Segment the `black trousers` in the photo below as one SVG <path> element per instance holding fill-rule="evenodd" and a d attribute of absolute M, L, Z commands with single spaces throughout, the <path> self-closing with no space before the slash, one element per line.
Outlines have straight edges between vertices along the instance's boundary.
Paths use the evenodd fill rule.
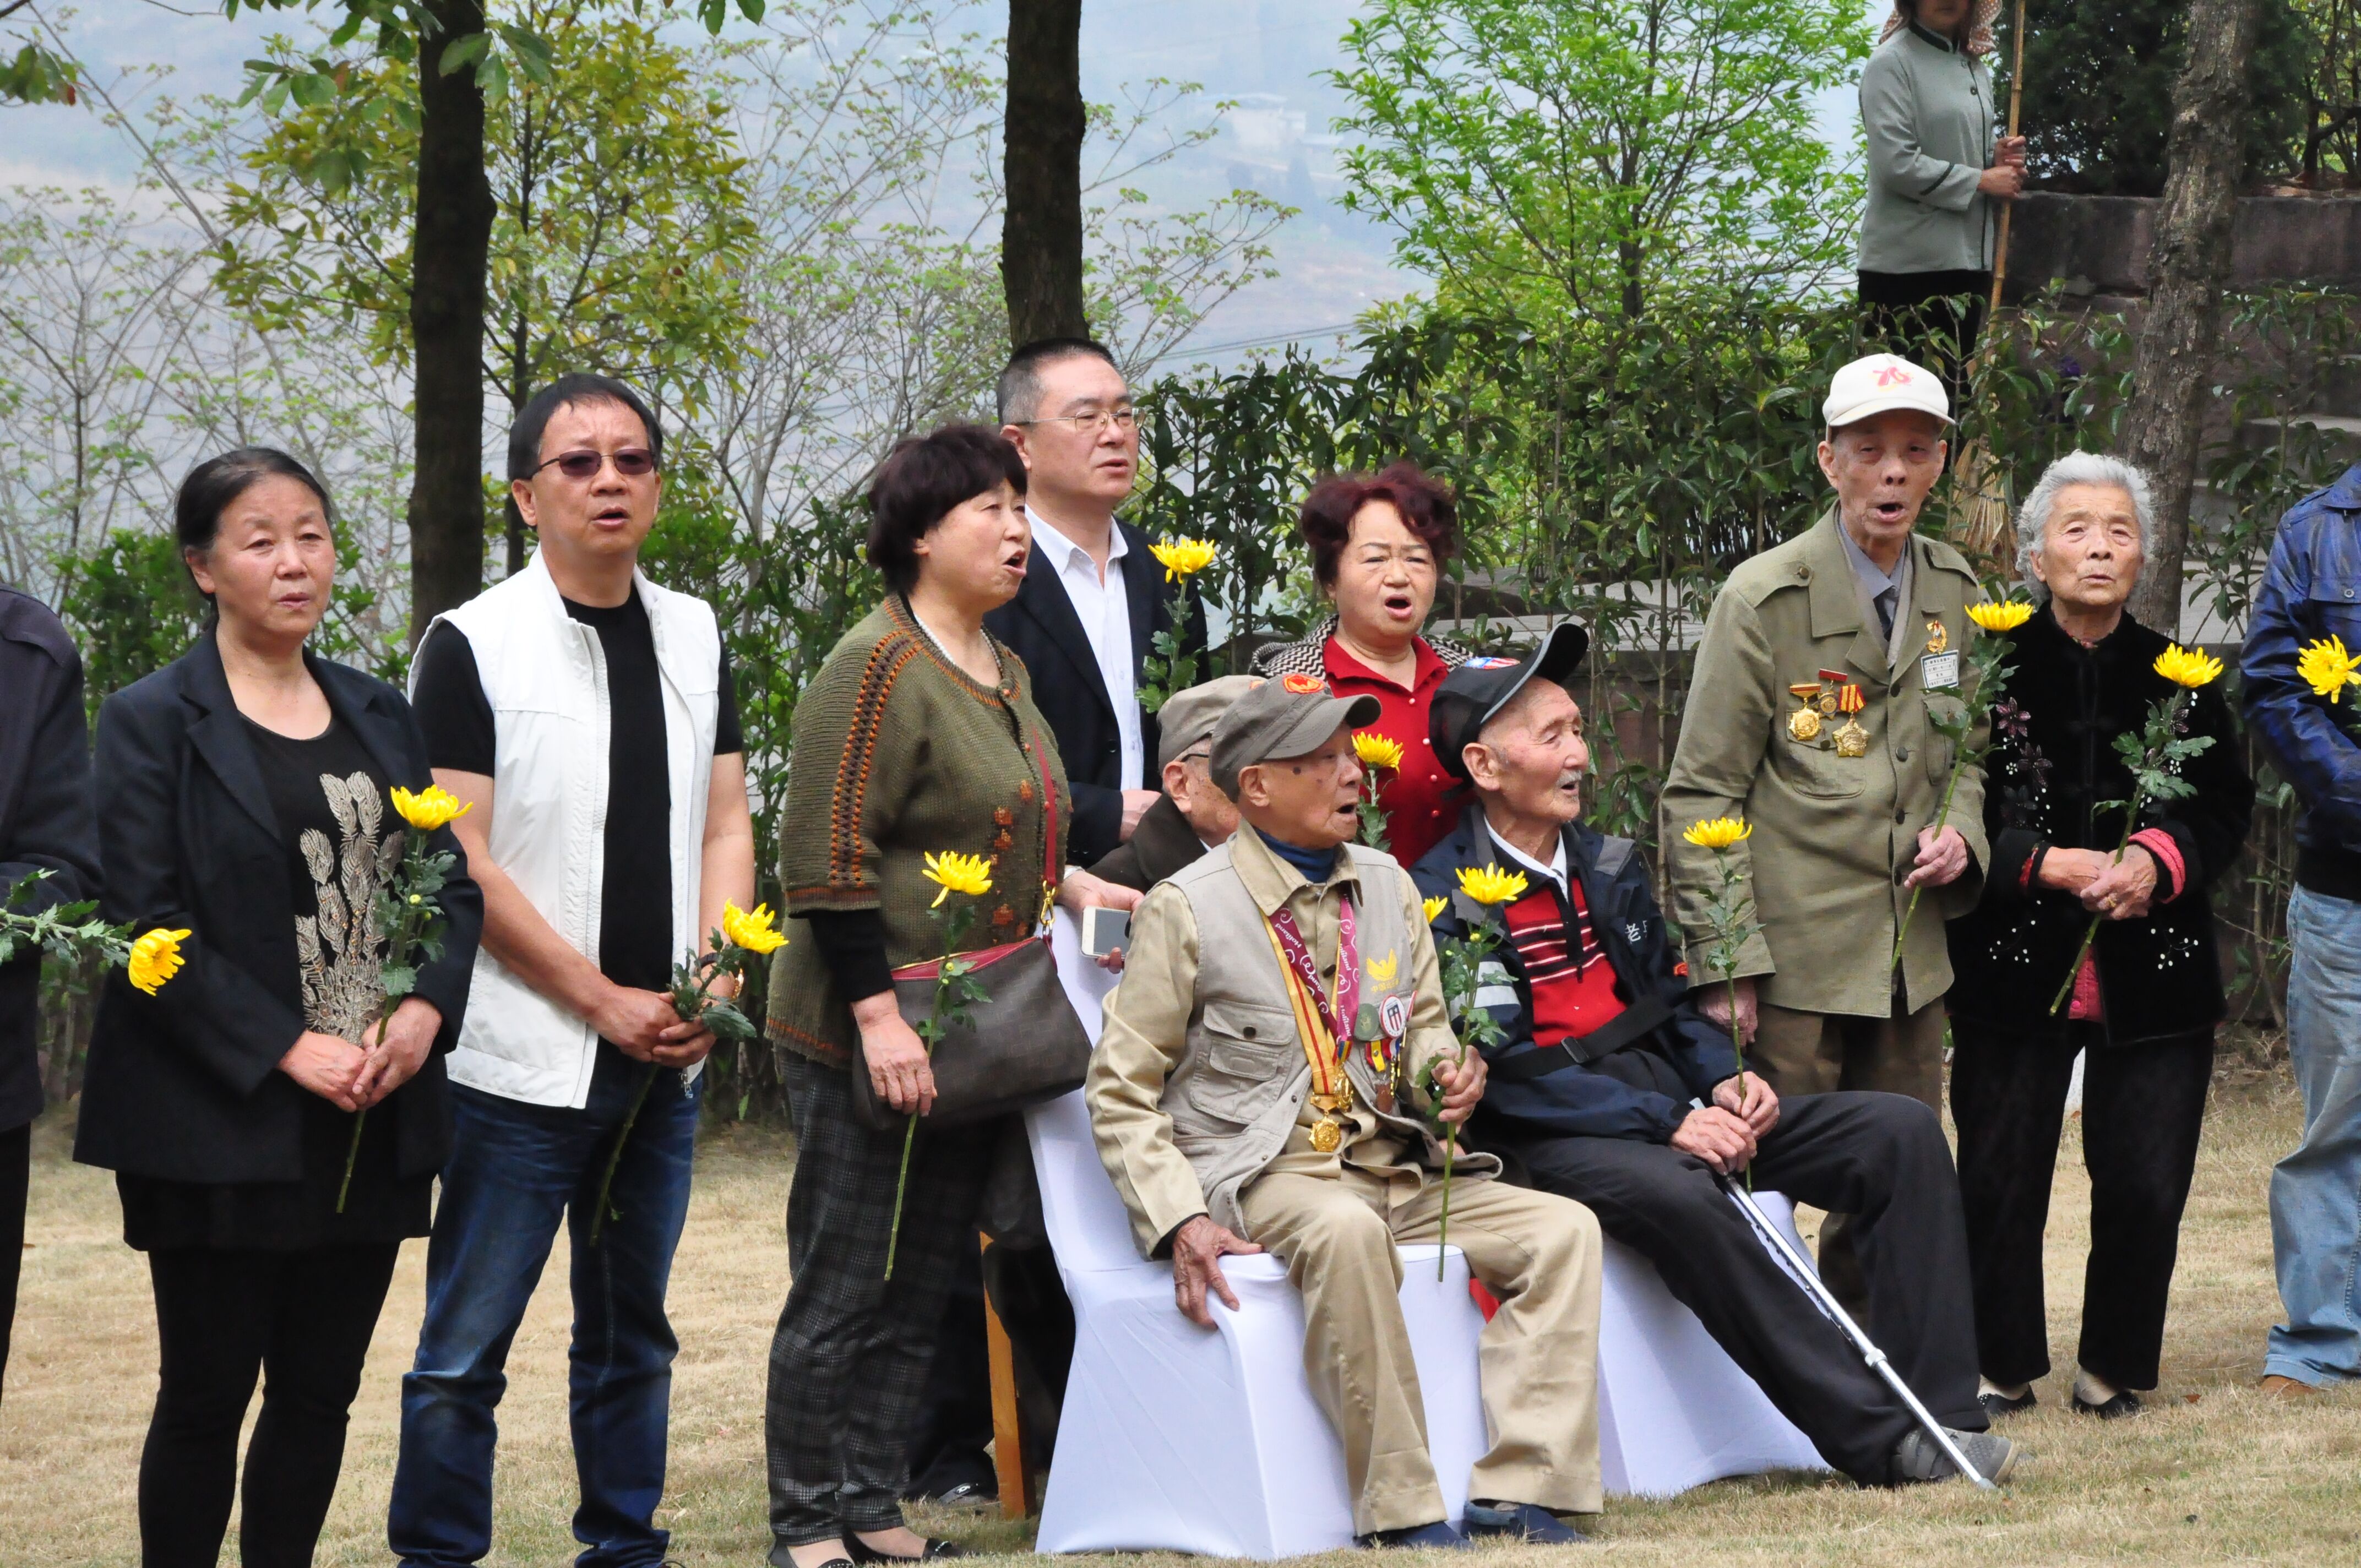
<path fill-rule="evenodd" d="M 20 1273 L 29 1180 L 30 1124 L 0 1133 L 0 1387 L 5 1384 Z"/>
<path fill-rule="evenodd" d="M 1664 1146 L 1633 1140 L 1539 1136 L 1510 1142 L 1536 1187 L 1587 1204 L 1607 1235 L 1646 1255 L 1670 1288 L 1831 1465 L 1866 1485 L 1887 1482 L 1892 1452 L 1916 1424 L 1908 1410 L 1769 1250 L 1702 1161 Z M 1886 1093 L 1842 1091 L 1788 1099 L 1754 1166 L 1756 1187 L 1853 1217 L 1852 1236 L 1868 1290 L 1868 1332 L 1916 1394 L 1945 1425 L 1979 1431 L 1988 1424 L 1978 1401 L 1972 1325 L 1965 1290 L 1967 1256 L 1954 1172 L 1938 1114 L 1915 1100 Z"/>
<path fill-rule="evenodd" d="M 1939 375 L 1946 383 L 1954 419 L 1960 417 L 1970 389 L 1968 372 L 1987 307 L 1993 275 L 1988 270 L 1953 269 L 1917 273 L 1861 272 L 1857 273 L 1864 350 L 1883 349 L 1913 360 Z"/>
<path fill-rule="evenodd" d="M 999 1246 L 963 1260 L 946 1305 L 934 1363 L 908 1452 L 909 1497 L 939 1497 L 960 1484 L 973 1484 L 981 1496 L 997 1496 L 997 1475 L 985 1448 L 994 1439 L 988 1347 L 983 1310 L 987 1292 L 1010 1342 L 1028 1467 L 1037 1472 L 1049 1467 L 1074 1346 L 1074 1319 L 1050 1248 Z"/>
<path fill-rule="evenodd" d="M 2084 1159 L 2092 1183 L 2091 1236 L 2077 1362 L 2081 1368 L 2120 1389 L 2156 1387 L 2180 1225 L 2194 1168 L 2213 1060 L 2213 1029 L 2121 1047 L 2103 1047 L 2100 1026 L 2081 1023 L 2037 1034 L 1955 1019 L 1951 1090 L 1982 1374 L 1999 1384 L 2027 1383 L 2049 1372 L 2042 1247 L 2073 1056 L 2085 1049 L 2082 1124 Z"/>
<path fill-rule="evenodd" d="M 308 1568 L 336 1485 L 351 1405 L 399 1252 L 398 1243 L 277 1252 L 197 1248 L 159 1250 L 148 1255 L 159 1322 L 161 1373 L 159 1395 L 141 1459 L 137 1491 L 143 1568 L 214 1568 L 237 1482 L 236 1440 L 259 1372 L 264 1377 L 263 1403 L 245 1462 L 239 1556 L 246 1568 Z"/>

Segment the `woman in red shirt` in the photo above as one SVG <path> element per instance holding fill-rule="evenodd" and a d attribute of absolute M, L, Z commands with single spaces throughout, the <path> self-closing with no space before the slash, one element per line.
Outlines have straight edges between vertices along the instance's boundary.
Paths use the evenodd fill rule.
<path fill-rule="evenodd" d="M 1403 765 L 1382 780 L 1378 792 L 1393 855 L 1405 866 L 1414 863 L 1454 826 L 1459 807 L 1445 798 L 1456 782 L 1439 766 L 1429 740 L 1429 706 L 1444 675 L 1470 657 L 1471 649 L 1421 632 L 1433 602 L 1442 565 L 1457 552 L 1456 505 L 1449 490 L 1408 462 L 1397 462 L 1378 474 L 1329 477 L 1314 487 L 1300 508 L 1300 531 L 1312 554 L 1316 582 L 1334 610 L 1305 641 L 1265 648 L 1254 659 L 1255 673 L 1268 676 L 1299 673 L 1322 676 L 1338 696 L 1374 695 L 1381 704 L 1381 718 L 1368 729 L 1401 745 Z"/>

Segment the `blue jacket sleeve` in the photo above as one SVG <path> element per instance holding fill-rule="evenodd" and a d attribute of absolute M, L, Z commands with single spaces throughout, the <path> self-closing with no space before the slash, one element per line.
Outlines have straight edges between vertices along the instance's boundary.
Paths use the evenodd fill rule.
<path fill-rule="evenodd" d="M 2321 635 L 2305 609 L 2312 593 L 2314 534 L 2329 510 L 2316 500 L 2295 510 L 2284 520 L 2250 617 L 2250 630 L 2241 655 L 2242 697 L 2246 714 L 2277 768 L 2291 782 L 2313 828 L 2345 846 L 2361 851 L 2361 750 L 2296 672 L 2302 642 Z"/>

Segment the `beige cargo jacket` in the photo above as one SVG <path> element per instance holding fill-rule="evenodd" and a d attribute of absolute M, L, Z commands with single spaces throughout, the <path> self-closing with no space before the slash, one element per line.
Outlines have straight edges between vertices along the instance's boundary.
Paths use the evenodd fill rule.
<path fill-rule="evenodd" d="M 1316 889 L 1244 827 L 1227 842 L 1154 888 L 1135 912 L 1123 980 L 1110 997 L 1084 1089 L 1099 1153 L 1128 1210 L 1142 1255 L 1160 1256 L 1173 1231 L 1200 1213 L 1251 1240 L 1236 1196 L 1248 1182 L 1282 1161 L 1290 1172 L 1317 1175 L 1348 1162 L 1366 1169 L 1441 1168 L 1444 1152 L 1420 1118 L 1429 1102 L 1414 1086 L 1427 1061 L 1459 1048 L 1446 1020 L 1436 955 L 1414 883 L 1389 855 L 1352 844 L 1330 882 Z M 1325 984 L 1335 976 L 1341 901 L 1355 898 L 1364 1007 L 1381 1011 L 1390 997 L 1410 1006 L 1404 1096 L 1392 1114 L 1381 1113 L 1365 1051 L 1356 1046 L 1347 1061 L 1356 1100 L 1338 1151 L 1315 1155 L 1310 1144 L 1312 1072 L 1265 918 L 1282 905 L 1293 914 Z M 1498 1159 L 1460 1149 L 1454 1172 L 1457 1179 L 1498 1174 Z"/>

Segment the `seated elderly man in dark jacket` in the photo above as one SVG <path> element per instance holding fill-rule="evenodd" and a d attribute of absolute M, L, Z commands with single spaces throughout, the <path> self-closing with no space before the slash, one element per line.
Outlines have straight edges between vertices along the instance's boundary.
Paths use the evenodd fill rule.
<path fill-rule="evenodd" d="M 1487 1052 L 1492 1087 L 1471 1128 L 1471 1142 L 1522 1165 L 1534 1186 L 1590 1206 L 1607 1234 L 1647 1255 L 1669 1288 L 1832 1466 L 1867 1486 L 1951 1478 L 1956 1473 L 1897 1398 L 1772 1255 L 1714 1178 L 1752 1168 L 1756 1186 L 1854 1216 L 1871 1309 L 1866 1329 L 1978 1469 L 1997 1482 L 2013 1469 L 2018 1450 L 1983 1430 L 1959 1187 L 1937 1114 L 1899 1094 L 1844 1091 L 1780 1100 L 1758 1076 L 1743 1072 L 1728 1038 L 1695 1012 L 1644 868 L 1630 840 L 1604 837 L 1577 821 L 1587 757 L 1580 710 L 1564 685 L 1587 652 L 1587 633 L 1568 623 L 1523 661 L 1474 660 L 1446 677 L 1433 701 L 1430 737 L 1438 760 L 1474 789 L 1460 825 L 1413 868 L 1422 895 L 1449 899 L 1432 921 L 1438 938 L 1466 936 L 1474 918 L 1506 926 L 1499 945 L 1478 970 L 1475 999 L 1502 1028 L 1503 1043 Z M 1489 866 L 1524 874 L 1527 891 L 1492 913 L 1455 894 L 1460 872 Z"/>

